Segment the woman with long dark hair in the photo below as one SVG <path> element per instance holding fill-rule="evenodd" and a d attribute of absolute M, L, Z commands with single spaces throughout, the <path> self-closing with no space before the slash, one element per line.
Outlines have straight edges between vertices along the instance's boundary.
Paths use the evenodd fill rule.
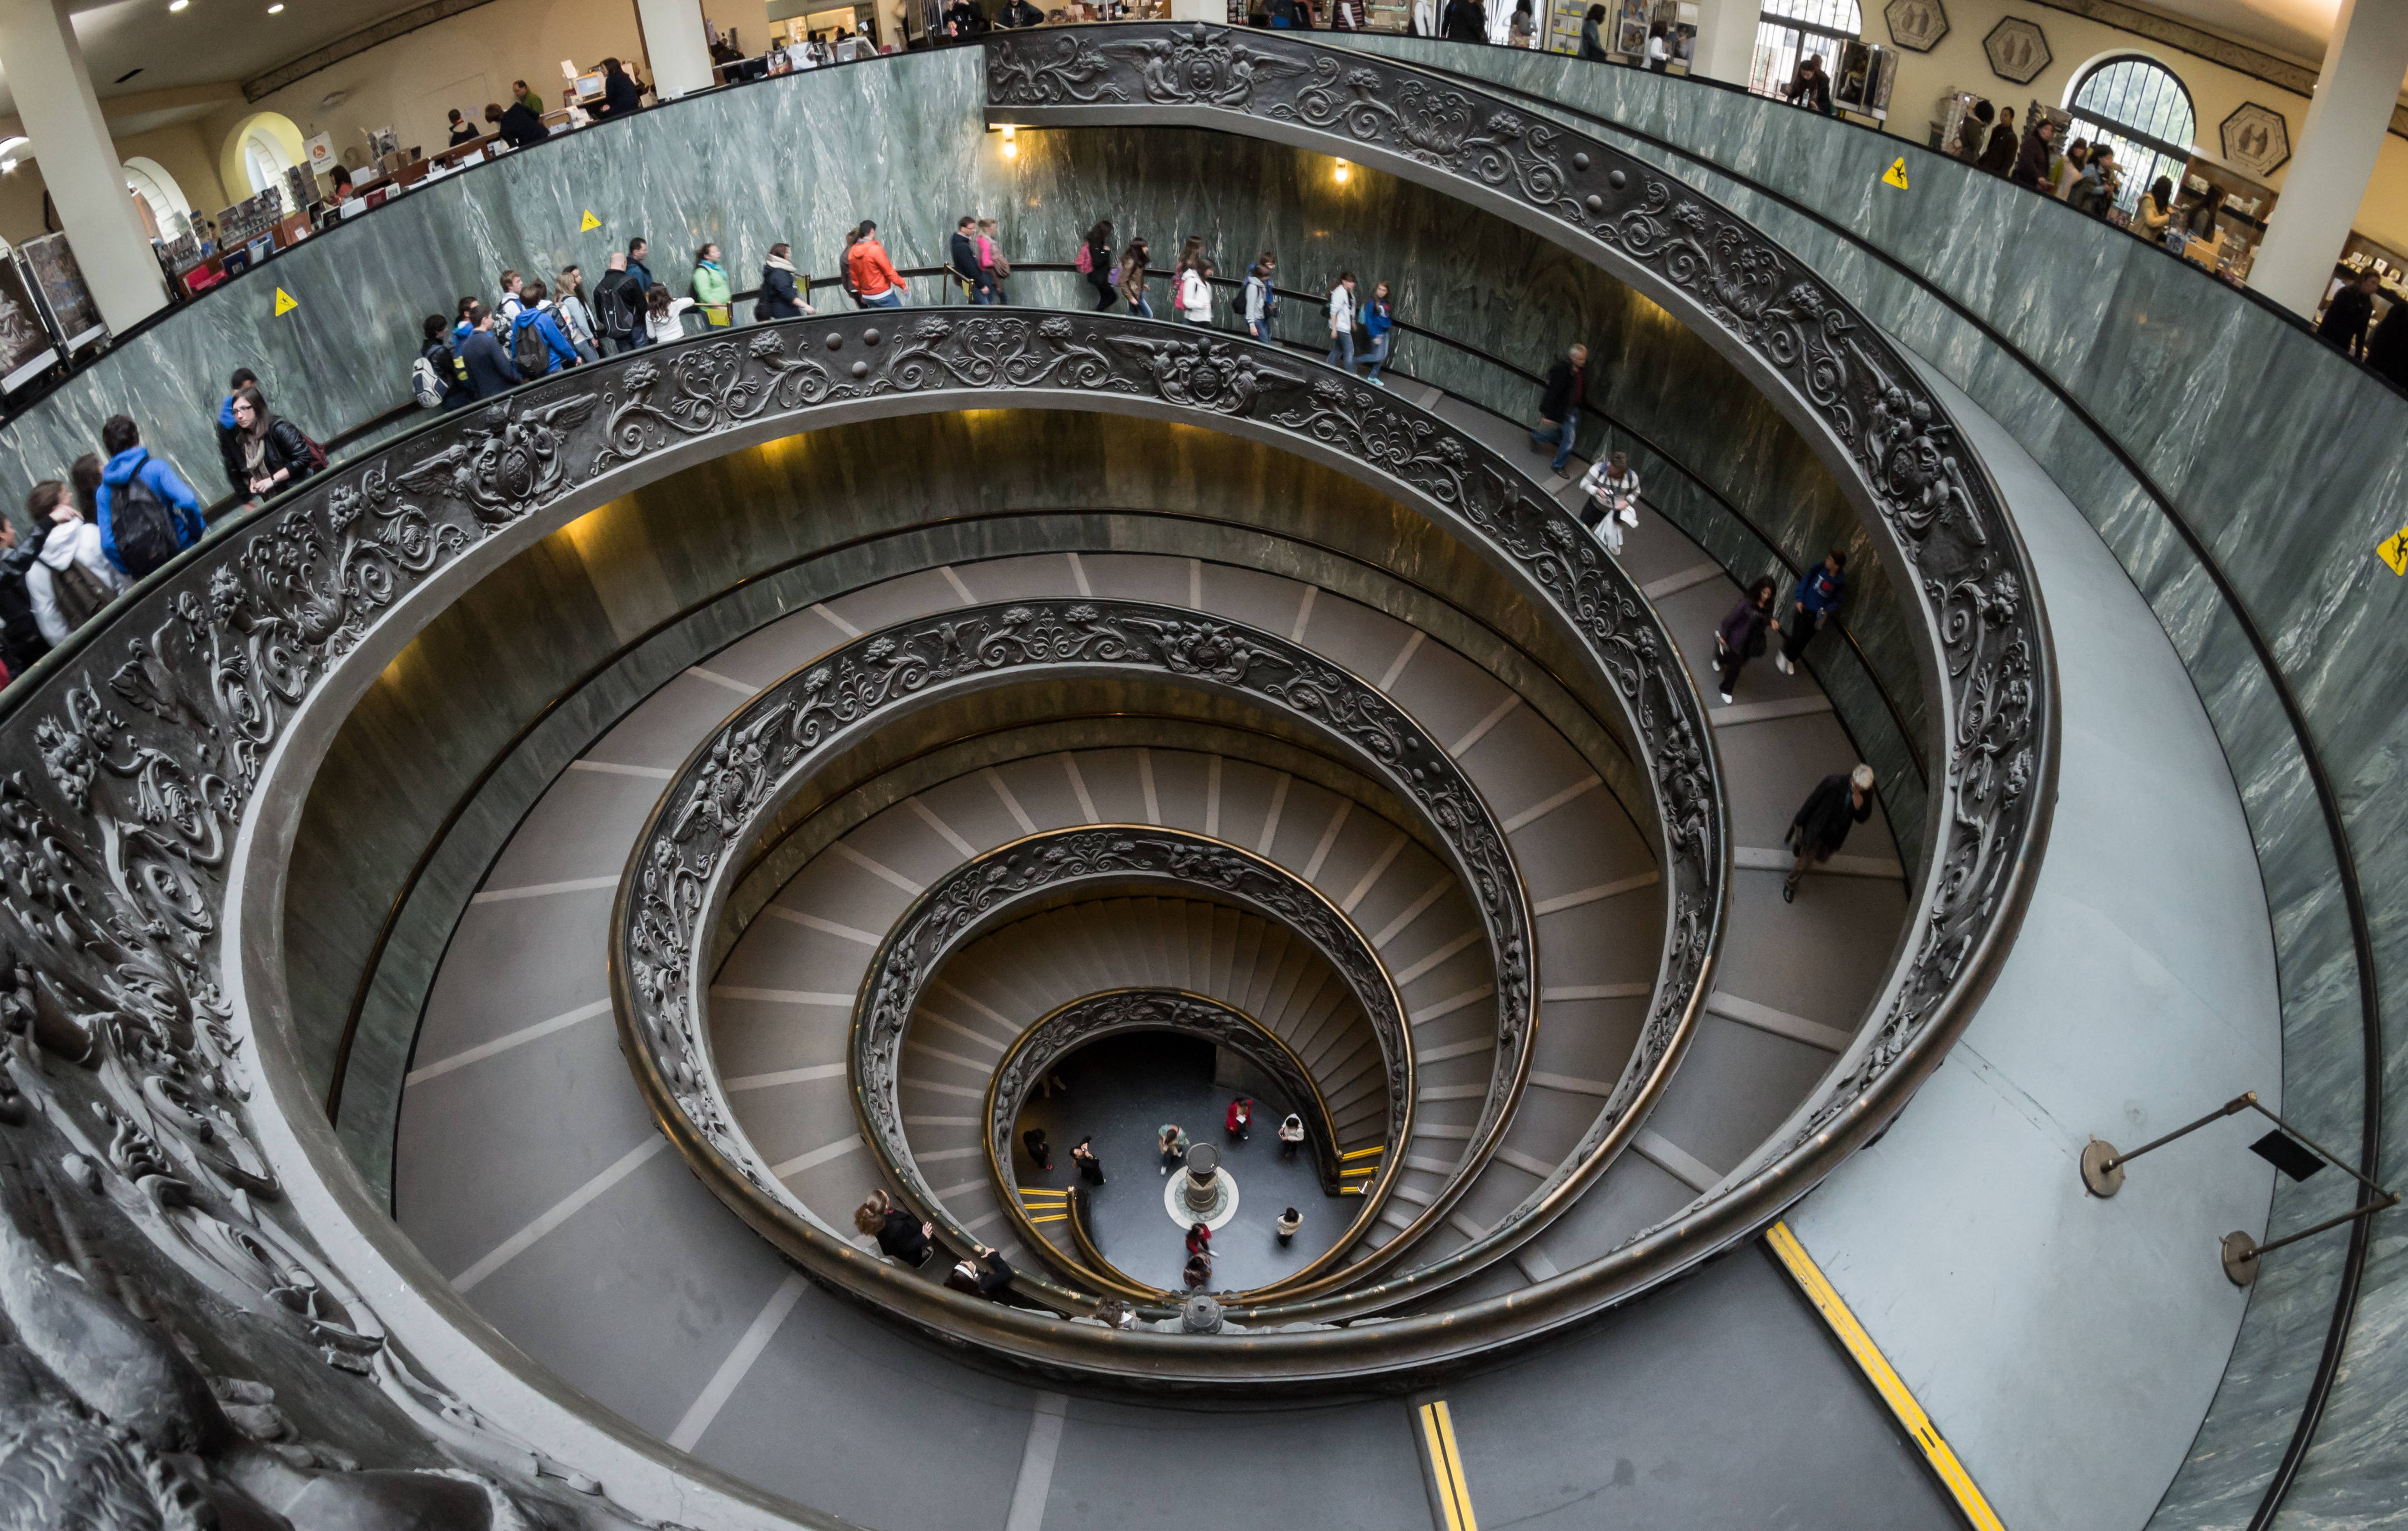
<path fill-rule="evenodd" d="M 1085 266 L 1084 278 L 1097 290 L 1098 297 L 1095 311 L 1110 311 L 1117 297 L 1113 254 L 1114 228 L 1111 220 L 1100 220 L 1087 232 L 1082 256 Z"/>
<path fill-rule="evenodd" d="M 1770 577 L 1760 577 L 1752 584 L 1716 630 L 1716 649 L 1720 699 L 1725 705 L 1732 703 L 1736 682 L 1747 660 L 1765 653 L 1767 630 L 1779 631 L 1779 621 L 1773 614 L 1775 585 Z"/>
<path fill-rule="evenodd" d="M 252 495 L 265 498 L 308 476 L 315 469 L 314 455 L 307 437 L 291 422 L 272 413 L 255 384 L 246 384 L 234 394 L 233 412 Z"/>

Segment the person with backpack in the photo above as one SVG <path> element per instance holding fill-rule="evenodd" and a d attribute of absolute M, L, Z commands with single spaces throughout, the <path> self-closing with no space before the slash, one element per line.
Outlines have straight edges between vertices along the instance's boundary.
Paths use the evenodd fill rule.
<path fill-rule="evenodd" d="M 1793 674 L 1811 640 L 1835 616 L 1844 596 L 1846 554 L 1836 547 L 1828 552 L 1824 560 L 1800 577 L 1793 598 L 1795 616 L 1785 635 L 1782 650 L 1775 657 L 1776 666 L 1784 675 Z"/>
<path fill-rule="evenodd" d="M 103 426 L 102 444 L 108 456 L 97 495 L 98 529 L 107 559 L 133 580 L 144 577 L 201 538 L 206 529 L 196 494 L 174 469 L 141 446 L 136 424 L 122 414 L 110 417 Z"/>
<path fill-rule="evenodd" d="M 702 311 L 707 324 L 715 329 L 732 325 L 732 288 L 721 261 L 721 250 L 717 244 L 707 244 L 696 251 L 690 279 L 690 287 L 696 305 Z"/>
<path fill-rule="evenodd" d="M 1638 526 L 1636 504 L 1641 488 L 1639 475 L 1629 467 L 1627 452 L 1615 451 L 1596 460 L 1580 483 L 1585 498 L 1579 515 L 1583 525 L 1598 534 L 1613 555 L 1622 552 L 1622 526 Z"/>
<path fill-rule="evenodd" d="M 1266 250 L 1249 269 L 1243 290 L 1244 320 L 1248 334 L 1258 341 L 1271 339 L 1271 326 L 1276 315 L 1279 301 L 1274 283 L 1277 262 L 1273 252 Z"/>
<path fill-rule="evenodd" d="M 451 327 L 439 314 L 429 314 L 423 323 L 423 344 L 410 368 L 412 398 L 423 408 L 462 409 L 475 397 L 451 339 Z"/>
<path fill-rule="evenodd" d="M 1384 280 L 1375 283 L 1373 292 L 1361 305 L 1363 326 L 1371 349 L 1356 364 L 1368 367 L 1365 381 L 1376 386 L 1384 386 L 1380 378 L 1381 368 L 1389 361 L 1393 323 L 1392 286 Z"/>
<path fill-rule="evenodd" d="M 640 326 L 645 289 L 629 268 L 628 255 L 614 252 L 609 257 L 605 276 L 598 282 L 593 296 L 594 315 L 601 333 L 609 339 L 615 351 L 624 352 L 642 343 L 638 332 Z"/>
<path fill-rule="evenodd" d="M 271 413 L 260 390 L 248 384 L 236 394 L 235 415 L 243 444 L 250 493 L 262 498 L 297 483 L 326 466 L 323 455 L 310 440 L 287 419 Z"/>
<path fill-rule="evenodd" d="M 236 498 L 249 499 L 248 476 L 244 469 L 243 455 L 234 416 L 235 397 L 244 385 L 258 383 L 256 374 L 249 368 L 236 368 L 231 375 L 227 394 L 222 402 L 216 424 L 216 437 L 226 479 Z"/>
<path fill-rule="evenodd" d="M 975 306 L 989 302 L 989 296 L 977 251 L 977 221 L 974 215 L 966 214 L 960 218 L 948 244 L 947 272 L 959 282 L 966 302 Z"/>
<path fill-rule="evenodd" d="M 1095 311 L 1111 311 L 1117 296 L 1114 284 L 1114 267 L 1112 253 L 1114 232 L 1111 220 L 1097 221 L 1087 234 L 1075 261 L 1076 267 L 1085 281 L 1096 289 L 1098 297 Z"/>
<path fill-rule="evenodd" d="M 999 223 L 996 218 L 988 217 L 979 220 L 976 251 L 988 293 L 988 304 L 999 306 L 1006 304 L 1005 283 L 1011 274 L 1011 265 L 1001 252 L 998 240 Z"/>
<path fill-rule="evenodd" d="M 655 282 L 648 267 L 649 245 L 645 238 L 638 237 L 630 240 L 626 259 L 626 266 L 630 275 L 638 281 L 639 292 L 647 294 Z"/>
<path fill-rule="evenodd" d="M 756 322 L 769 322 L 810 315 L 817 311 L 803 296 L 800 275 L 790 261 L 791 244 L 781 241 L 771 246 L 764 264 L 754 312 Z"/>
<path fill-rule="evenodd" d="M 510 356 L 519 378 L 530 381 L 578 364 L 579 356 L 550 314 L 541 306 L 548 294 L 543 282 L 527 283 L 523 289 L 524 305 L 511 323 Z"/>
<path fill-rule="evenodd" d="M 494 317 L 482 304 L 472 305 L 469 316 L 470 335 L 456 350 L 475 398 L 489 399 L 517 385 L 521 381 L 510 354 L 494 333 Z"/>
<path fill-rule="evenodd" d="M 31 614 L 45 646 L 55 646 L 106 605 L 128 582 L 110 563 L 102 547 L 99 527 L 72 502 L 66 485 L 46 480 L 29 497 L 28 511 L 40 536 L 21 550 L 33 556 L 24 568 L 23 581 Z M 11 673 L 19 672 L 11 655 Z"/>
<path fill-rule="evenodd" d="M 553 317 L 583 362 L 597 362 L 601 359 L 595 319 L 583 296 L 581 268 L 574 264 L 562 268 L 552 307 Z"/>
<path fill-rule="evenodd" d="M 26 503 L 32 531 L 21 542 L 12 524 L 0 518 L 0 661 L 11 680 L 24 672 L 51 647 L 34 611 L 27 581 L 30 571 L 38 566 L 38 553 L 48 534 L 54 528 L 53 513 L 63 513 L 68 521 L 78 520 L 69 503 L 65 484 L 48 480 L 37 486 Z"/>
<path fill-rule="evenodd" d="M 1182 322 L 1194 326 L 1210 327 L 1212 320 L 1212 296 L 1209 280 L 1216 268 L 1210 257 L 1200 254 L 1178 275 L 1178 299 Z"/>

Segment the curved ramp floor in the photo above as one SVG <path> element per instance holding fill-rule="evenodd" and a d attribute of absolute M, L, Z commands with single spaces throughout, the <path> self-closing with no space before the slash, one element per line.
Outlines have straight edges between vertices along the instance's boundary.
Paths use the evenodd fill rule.
<path fill-rule="evenodd" d="M 741 695 L 838 641 L 839 629 L 808 612 L 744 640 L 663 688 L 605 736 L 527 816 L 456 933 L 430 1001 L 403 1110 L 396 1157 L 397 1217 L 481 1314 L 554 1372 L 637 1424 L 794 1501 L 883 1527 L 1014 1525 L 1131 1524 L 1131 1495 L 1226 1514 L 1254 1514 L 1263 1480 L 1285 1484 L 1284 1508 L 1340 1525 L 1412 1525 L 1426 1513 L 1405 1406 L 1390 1400 L 1194 1414 L 1100 1399 L 1069 1402 L 974 1371 L 882 1325 L 797 1278 L 678 1164 L 638 1104 L 609 1026 L 601 950 L 605 912 L 626 848 L 669 771 Z M 1605 1495 L 1638 1512 L 1775 1524 L 1819 1501 L 1800 1524 L 1940 1526 L 1949 1515 L 1883 1414 L 1801 1304 L 1751 1250 L 1587 1334 L 1459 1387 L 1456 1419 L 1476 1500 L 1488 1524 L 1549 1514 L 1581 1525 Z M 1702 1134 L 1718 1094 L 1774 1119 L 1828 1056 L 1749 1015 L 1720 1047 L 1703 1037 L 1641 1148 L 1617 1168 L 1608 1219 L 1578 1210 L 1519 1263 L 1526 1275 L 1579 1235 L 1602 1243 L 1663 1214 L 1712 1174 L 1716 1138 L 1670 1139 L 1668 1113 L 1689 1095 Z M 1896 909 L 1873 927 L 1757 925 L 1765 1009 L 1847 1026 L 1896 936 Z M 1255 587 L 1266 577 L 1167 560 L 1089 556 L 1078 575 L 1096 592 L 1157 598 L 1165 562 L 1202 584 Z M 1070 560 L 1027 558 L 977 566 L 977 597 L 1050 594 Z M 1787 768 L 1805 784 L 1847 760 L 1827 711 L 1769 720 L 1814 752 Z M 1807 1050 L 1770 1091 L 1745 1085 L 1759 1036 Z M 940 571 L 922 577 L 928 610 L 962 599 Z M 1568 782 L 1498 803 L 1509 818 L 1564 790 Z M 1665 531 L 1668 575 L 1704 563 Z M 1550 1428 L 1588 1422 L 1577 1449 L 1551 1440 Z M 1643 1173 L 1664 1177 L 1651 1197 L 1620 1190 Z M 1730 596 L 1704 596 L 1699 639 Z M 1496 708 L 1458 702 L 1467 733 Z M 1716 1440 L 1738 1444 L 1744 1470 L 1724 1464 Z M 1398 689 L 1399 701 L 1430 722 L 1436 710 Z M 1579 1077 L 1560 1093 L 1594 1110 Z M 1243 1475 L 1209 1466 L 1245 1452 Z M 1878 820 L 1850 848 L 1875 849 Z M 1763 810 L 1775 829 L 1795 803 Z"/>

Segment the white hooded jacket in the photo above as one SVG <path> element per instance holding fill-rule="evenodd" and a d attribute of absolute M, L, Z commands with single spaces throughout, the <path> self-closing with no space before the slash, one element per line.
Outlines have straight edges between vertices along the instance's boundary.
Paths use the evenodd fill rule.
<path fill-rule="evenodd" d="M 129 583 L 108 559 L 102 548 L 100 528 L 94 524 L 79 521 L 69 525 L 55 526 L 46 539 L 34 567 L 26 572 L 26 585 L 32 609 L 44 639 L 54 645 L 64 642 L 73 628 L 59 606 L 52 585 L 52 571 L 65 570 L 72 561 L 112 597 Z"/>

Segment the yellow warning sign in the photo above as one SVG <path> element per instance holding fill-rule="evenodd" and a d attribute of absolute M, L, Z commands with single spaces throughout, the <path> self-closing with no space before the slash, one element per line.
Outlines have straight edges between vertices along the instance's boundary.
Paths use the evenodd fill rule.
<path fill-rule="evenodd" d="M 298 301 L 280 286 L 275 290 L 274 306 L 274 316 L 280 317 L 298 308 Z"/>
<path fill-rule="evenodd" d="M 1898 157 L 1880 179 L 1883 183 L 1902 190 L 1910 189 L 1906 169 L 1906 163 L 1902 155 Z"/>
<path fill-rule="evenodd" d="M 579 229 L 580 233 L 592 231 L 601 226 L 600 219 L 590 209 L 585 209 Z"/>
<path fill-rule="evenodd" d="M 2403 527 L 2377 548 L 2378 556 L 2398 575 L 2408 576 L 2408 527 Z"/>

